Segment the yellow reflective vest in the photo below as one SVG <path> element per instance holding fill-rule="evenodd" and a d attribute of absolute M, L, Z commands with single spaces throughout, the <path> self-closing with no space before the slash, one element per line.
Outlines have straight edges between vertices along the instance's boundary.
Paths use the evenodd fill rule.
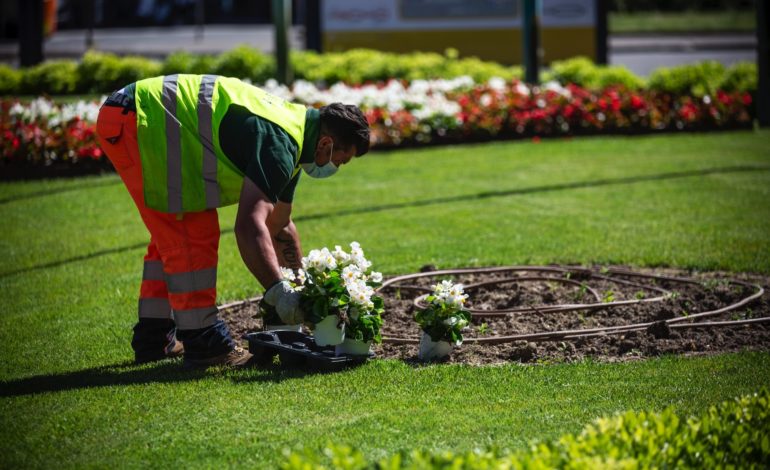
<path fill-rule="evenodd" d="M 145 205 L 153 209 L 167 213 L 194 212 L 229 205 L 238 202 L 244 175 L 223 153 L 219 140 L 219 126 L 231 103 L 243 106 L 251 112 L 280 126 L 294 139 L 298 146 L 294 174 L 298 171 L 297 160 L 301 154 L 305 127 L 306 106 L 291 103 L 237 79 L 211 75 L 177 74 L 146 79 L 136 82 L 137 136 L 141 158 Z"/>

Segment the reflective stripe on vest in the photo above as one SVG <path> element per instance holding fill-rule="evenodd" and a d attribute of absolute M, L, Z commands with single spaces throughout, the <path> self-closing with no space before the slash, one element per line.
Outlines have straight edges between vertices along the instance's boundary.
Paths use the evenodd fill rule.
<path fill-rule="evenodd" d="M 233 204 L 238 200 L 244 176 L 225 155 L 219 144 L 219 126 L 230 105 L 235 104 L 245 107 L 251 112 L 280 126 L 294 139 L 298 147 L 293 177 L 299 169 L 297 162 L 301 153 L 305 127 L 306 106 L 291 103 L 239 80 L 211 75 L 196 75 L 180 74 L 137 81 L 136 93 L 138 142 L 141 156 L 145 205 L 158 211 L 170 213 L 193 212 Z"/>

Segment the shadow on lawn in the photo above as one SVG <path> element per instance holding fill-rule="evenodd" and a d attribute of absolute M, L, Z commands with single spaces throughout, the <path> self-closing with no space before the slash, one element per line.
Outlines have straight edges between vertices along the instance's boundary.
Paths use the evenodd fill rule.
<path fill-rule="evenodd" d="M 227 369 L 192 370 L 183 368 L 180 361 L 167 361 L 157 363 L 149 368 L 136 366 L 131 362 L 127 362 L 91 368 L 67 373 L 43 375 L 8 381 L 0 381 L 0 397 L 6 397 L 32 395 L 43 393 L 87 389 L 101 387 L 166 383 L 188 382 L 216 376 L 227 377 L 234 383 L 271 382 L 276 383 L 287 379 L 300 378 L 314 373 L 298 369 L 282 369 L 276 365 L 259 368 L 255 367 L 241 370 Z"/>
<path fill-rule="evenodd" d="M 348 209 L 338 211 L 304 215 L 293 218 L 295 222 L 306 221 L 384 211 L 485 199 L 565 190 L 629 184 L 651 181 L 658 181 L 725 173 L 761 171 L 770 171 L 770 166 L 762 165 L 740 165 L 697 170 L 653 174 L 649 175 L 602 179 L 522 188 L 483 192 L 470 194 L 372 206 Z M 0 274 L 0 279 L 38 270 L 57 267 L 71 263 L 146 247 L 146 242 L 98 251 L 90 254 L 42 264 L 7 272 Z M 233 233 L 233 228 L 222 230 L 222 235 Z"/>
<path fill-rule="evenodd" d="M 0 198 L 0 205 L 6 204 L 22 200 L 30 199 L 79 190 L 96 188 L 116 185 L 122 182 L 119 178 L 115 179 L 100 180 L 83 184 L 69 186 L 53 189 L 39 191 L 15 195 L 3 198 Z"/>

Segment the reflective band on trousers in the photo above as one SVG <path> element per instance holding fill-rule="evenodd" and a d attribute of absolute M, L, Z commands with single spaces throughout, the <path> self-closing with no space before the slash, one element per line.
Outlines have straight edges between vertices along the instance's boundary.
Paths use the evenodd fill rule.
<path fill-rule="evenodd" d="M 167 298 L 140 298 L 139 301 L 138 316 L 142 318 L 171 319 L 171 309 L 169 301 Z"/>
<path fill-rule="evenodd" d="M 163 265 L 161 261 L 157 260 L 145 260 L 144 265 L 142 280 L 146 280 L 165 281 L 165 274 L 163 270 Z"/>
<path fill-rule="evenodd" d="M 174 310 L 174 320 L 178 329 L 183 330 L 194 330 L 208 327 L 214 324 L 218 319 L 218 308 L 215 306 L 209 307 L 185 310 Z"/>
<path fill-rule="evenodd" d="M 172 274 L 166 273 L 166 280 L 169 293 L 179 294 L 197 291 L 207 289 L 212 289 L 216 287 L 217 268 L 206 269 L 188 272 L 176 273 Z"/>
<path fill-rule="evenodd" d="M 166 112 L 166 141 L 167 163 L 168 203 L 168 212 L 177 213 L 183 212 L 182 185 L 183 178 L 182 171 L 183 164 L 182 159 L 180 122 L 176 115 L 177 109 L 178 75 L 168 75 L 163 78 L 162 102 Z M 217 75 L 203 75 L 199 86 L 197 111 L 198 117 L 198 132 L 203 154 L 202 171 L 204 182 L 206 205 L 207 209 L 219 207 L 220 201 L 217 177 L 217 159 L 213 142 L 212 127 L 212 101 Z"/>

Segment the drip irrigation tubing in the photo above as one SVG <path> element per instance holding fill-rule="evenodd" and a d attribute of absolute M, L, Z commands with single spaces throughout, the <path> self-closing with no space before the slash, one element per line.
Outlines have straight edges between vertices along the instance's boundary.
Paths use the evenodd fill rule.
<path fill-rule="evenodd" d="M 502 317 L 529 313 L 542 314 L 565 312 L 589 311 L 654 302 L 662 302 L 674 297 L 675 293 L 657 286 L 631 281 L 622 277 L 649 280 L 653 282 L 662 281 L 702 286 L 703 282 L 694 279 L 661 275 L 640 273 L 621 268 L 610 268 L 597 271 L 585 267 L 533 266 L 509 266 L 505 267 L 471 268 L 429 271 L 398 276 L 384 281 L 378 291 L 395 290 L 426 292 L 414 299 L 415 306 L 421 307 L 426 296 L 432 291 L 428 288 L 403 283 L 421 278 L 460 275 L 511 273 L 548 273 L 560 275 L 517 275 L 465 285 L 466 292 L 518 282 L 554 282 L 580 286 L 594 297 L 595 303 L 526 306 L 504 309 L 489 309 L 468 308 L 473 318 Z M 551 331 L 514 335 L 464 339 L 464 343 L 499 344 L 520 341 L 568 341 L 647 330 L 654 326 L 672 329 L 705 328 L 720 328 L 770 322 L 770 317 L 724 321 L 699 322 L 695 321 L 716 316 L 742 308 L 762 297 L 766 291 L 759 285 L 731 279 L 722 279 L 725 283 L 753 290 L 752 294 L 722 308 L 689 314 L 685 316 L 662 320 L 607 327 Z M 603 302 L 598 292 L 586 283 L 591 280 L 601 280 L 655 292 L 660 295 L 655 297 Z M 420 340 L 414 337 L 383 337 L 383 343 L 398 344 L 417 344 Z"/>

